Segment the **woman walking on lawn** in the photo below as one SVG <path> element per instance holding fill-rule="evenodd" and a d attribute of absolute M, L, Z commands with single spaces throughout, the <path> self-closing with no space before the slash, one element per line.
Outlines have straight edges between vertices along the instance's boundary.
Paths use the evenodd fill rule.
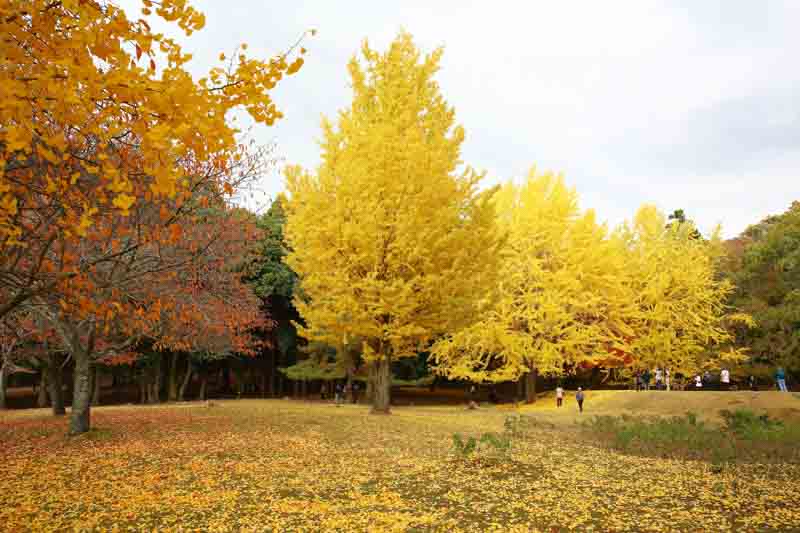
<path fill-rule="evenodd" d="M 580 388 L 579 386 L 576 394 L 576 398 L 579 408 L 579 412 L 581 413 L 583 412 L 584 392 L 583 392 L 581 387 Z"/>
<path fill-rule="evenodd" d="M 560 386 L 562 385 L 558 385 L 556 389 L 556 395 L 557 407 L 561 407 L 563 403 L 564 389 Z"/>
<path fill-rule="evenodd" d="M 786 384 L 785 376 L 785 372 L 782 367 L 778 367 L 775 375 L 776 383 L 780 392 L 788 392 Z"/>

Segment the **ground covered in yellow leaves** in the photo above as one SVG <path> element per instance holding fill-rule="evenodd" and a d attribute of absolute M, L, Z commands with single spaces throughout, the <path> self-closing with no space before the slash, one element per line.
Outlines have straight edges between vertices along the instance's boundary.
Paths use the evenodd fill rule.
<path fill-rule="evenodd" d="M 509 456 L 480 453 L 468 460 L 453 452 L 453 433 L 476 436 L 489 431 L 502 432 L 510 408 L 490 407 L 469 411 L 461 407 L 400 407 L 390 416 L 370 416 L 367 407 L 271 400 L 239 400 L 208 408 L 196 403 L 155 407 L 105 407 L 93 411 L 94 431 L 86 437 L 65 438 L 65 421 L 52 419 L 42 410 L 0 413 L 0 496 L 0 531 L 83 529 L 236 531 L 243 530 L 360 530 L 543 531 L 800 530 L 800 465 L 775 462 L 737 464 L 720 470 L 708 462 L 623 455 L 598 445 L 575 425 L 575 407 L 569 404 L 557 413 L 550 406 L 521 411 L 528 422 L 524 436 L 514 439 Z"/>

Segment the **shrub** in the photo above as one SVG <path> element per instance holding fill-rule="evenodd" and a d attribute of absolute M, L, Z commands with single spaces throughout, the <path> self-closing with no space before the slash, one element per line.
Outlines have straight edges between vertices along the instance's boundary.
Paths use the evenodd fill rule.
<path fill-rule="evenodd" d="M 800 441 L 800 424 L 781 422 L 745 409 L 733 411 L 720 411 L 724 423 L 721 429 L 698 420 L 696 414 L 688 413 L 681 417 L 661 418 L 651 418 L 623 416 L 596 416 L 583 424 L 585 429 L 606 442 L 613 448 L 625 453 L 648 455 L 700 458 L 710 460 L 716 470 L 720 470 L 727 464 L 744 459 L 763 459 L 796 460 L 798 455 L 796 443 Z"/>

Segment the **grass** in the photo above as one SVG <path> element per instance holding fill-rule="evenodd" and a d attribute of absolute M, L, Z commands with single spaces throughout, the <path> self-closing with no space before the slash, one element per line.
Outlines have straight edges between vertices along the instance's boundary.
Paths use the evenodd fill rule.
<path fill-rule="evenodd" d="M 236 531 L 243 530 L 386 530 L 515 531 L 796 530 L 800 527 L 800 466 L 790 461 L 746 462 L 718 472 L 710 461 L 626 453 L 604 446 L 599 430 L 587 435 L 573 405 L 557 410 L 547 402 L 515 411 L 504 406 L 467 410 L 462 407 L 401 407 L 390 417 L 370 416 L 366 407 L 273 400 L 239 400 L 208 409 L 200 405 L 105 407 L 94 410 L 95 437 L 73 439 L 65 438 L 65 420 L 54 420 L 41 410 L 0 413 L 0 495 L 0 531 L 91 529 Z M 463 457 L 453 450 L 453 435 L 480 440 L 486 432 L 510 437 L 510 450 L 489 460 Z M 620 415 L 615 404 L 629 400 L 588 393 L 586 420 L 596 406 L 601 413 Z M 711 431 L 720 429 L 718 409 L 703 413 L 697 423 Z"/>
<path fill-rule="evenodd" d="M 657 458 L 666 457 L 712 461 L 717 467 L 743 461 L 755 462 L 800 463 L 800 449 L 796 446 L 800 439 L 800 422 L 794 420 L 785 422 L 772 419 L 766 414 L 758 415 L 746 408 L 733 411 L 724 410 L 719 413 L 724 420 L 722 427 L 701 421 L 694 413 L 669 417 L 633 417 L 629 415 L 614 416 L 606 415 L 595 416 L 583 424 L 585 438 L 604 443 L 618 451 Z"/>

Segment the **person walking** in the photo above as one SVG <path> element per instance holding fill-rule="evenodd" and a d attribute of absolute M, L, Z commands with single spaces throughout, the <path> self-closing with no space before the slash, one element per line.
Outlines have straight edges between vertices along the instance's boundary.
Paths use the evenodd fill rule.
<path fill-rule="evenodd" d="M 697 375 L 694 377 L 695 385 L 696 390 L 701 390 L 703 387 L 703 382 L 701 377 L 699 374 Z"/>
<path fill-rule="evenodd" d="M 561 407 L 563 403 L 564 391 L 563 386 L 562 388 L 560 384 L 556 389 L 556 397 L 557 407 Z"/>
<path fill-rule="evenodd" d="M 584 393 L 581 387 L 578 387 L 578 389 L 576 395 L 576 400 L 578 404 L 579 410 L 580 413 L 584 412 L 583 411 Z"/>
<path fill-rule="evenodd" d="M 335 389 L 335 402 L 337 406 L 341 404 L 342 403 L 343 391 L 343 387 L 341 383 L 337 383 Z"/>
<path fill-rule="evenodd" d="M 730 390 L 730 374 L 729 369 L 723 368 L 720 373 L 720 384 L 722 390 Z"/>
<path fill-rule="evenodd" d="M 656 368 L 654 373 L 655 375 L 655 386 L 657 390 L 661 390 L 663 386 L 663 376 L 662 369 L 660 368 Z"/>
<path fill-rule="evenodd" d="M 776 384 L 780 392 L 788 392 L 786 384 L 786 377 L 784 369 L 779 366 L 775 374 Z"/>
<path fill-rule="evenodd" d="M 748 381 L 749 387 L 751 391 L 756 391 L 756 381 L 755 376 L 751 374 L 748 379 Z"/>
<path fill-rule="evenodd" d="M 642 380 L 643 390 L 648 391 L 650 391 L 649 390 L 651 375 L 649 370 L 645 370 L 642 375 Z"/>
<path fill-rule="evenodd" d="M 358 395 L 360 386 L 359 386 L 358 382 L 354 382 L 352 386 L 352 401 L 353 405 L 358 403 Z"/>

